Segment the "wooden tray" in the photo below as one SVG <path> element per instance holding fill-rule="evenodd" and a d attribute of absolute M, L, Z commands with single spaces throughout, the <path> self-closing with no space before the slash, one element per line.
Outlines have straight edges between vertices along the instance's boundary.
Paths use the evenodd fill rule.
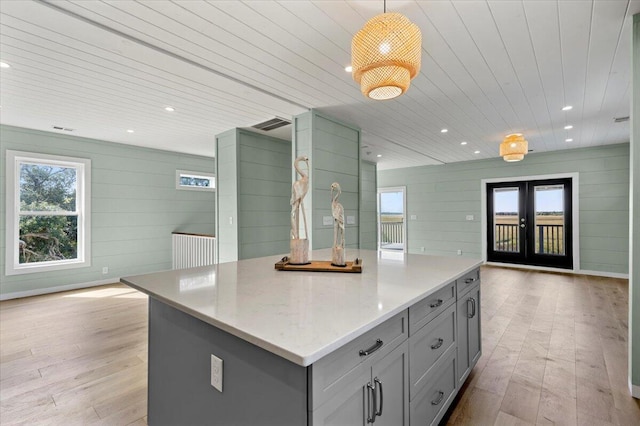
<path fill-rule="evenodd" d="M 347 261 L 344 267 L 331 265 L 331 261 L 310 261 L 310 263 L 301 265 L 295 265 L 288 263 L 288 257 L 284 257 L 279 262 L 275 263 L 275 269 L 285 271 L 301 271 L 324 272 L 360 273 L 362 272 L 362 259 L 356 259 L 353 261 Z"/>

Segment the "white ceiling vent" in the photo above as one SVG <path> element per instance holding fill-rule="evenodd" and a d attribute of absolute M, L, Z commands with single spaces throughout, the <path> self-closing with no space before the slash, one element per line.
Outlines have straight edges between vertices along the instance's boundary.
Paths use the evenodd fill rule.
<path fill-rule="evenodd" d="M 52 126 L 53 129 L 56 130 L 68 131 L 69 132 L 75 131 L 75 129 L 62 127 L 60 126 Z"/>
<path fill-rule="evenodd" d="M 619 123 L 629 121 L 630 117 L 628 116 L 624 116 L 626 117 L 618 117 L 614 118 L 614 122 L 617 123 Z"/>
<path fill-rule="evenodd" d="M 272 119 L 256 124 L 250 127 L 265 131 L 269 131 L 291 124 L 291 121 L 277 117 Z"/>

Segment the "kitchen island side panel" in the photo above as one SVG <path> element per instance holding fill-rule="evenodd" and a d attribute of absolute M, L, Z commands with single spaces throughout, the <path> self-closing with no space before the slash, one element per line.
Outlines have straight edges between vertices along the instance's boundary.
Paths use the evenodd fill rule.
<path fill-rule="evenodd" d="M 303 425 L 307 424 L 307 368 L 295 364 L 201 321 L 151 297 L 149 301 L 149 363 L 148 422 L 151 426 L 184 424 L 195 425 Z M 210 384 L 211 364 L 211 353 L 223 360 L 223 393 L 216 390 Z"/>

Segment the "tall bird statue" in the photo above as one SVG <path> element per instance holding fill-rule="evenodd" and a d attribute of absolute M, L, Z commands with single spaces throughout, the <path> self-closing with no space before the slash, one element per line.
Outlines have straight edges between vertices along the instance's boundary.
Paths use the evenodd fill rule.
<path fill-rule="evenodd" d="M 332 258 L 332 263 L 336 266 L 345 266 L 345 251 L 344 253 L 345 242 L 344 208 L 338 201 L 341 191 L 340 185 L 335 181 L 331 186 L 331 196 L 332 200 L 331 204 L 332 214 L 334 221 L 334 240 Z M 336 192 L 334 196 L 334 191 Z"/>
<path fill-rule="evenodd" d="M 309 181 L 308 174 L 309 168 L 308 157 L 304 156 L 298 156 L 294 162 L 294 168 L 301 177 L 292 184 L 292 195 L 290 203 L 292 207 L 291 214 L 291 239 L 299 239 L 299 212 L 302 211 L 305 235 L 306 240 L 308 237 L 308 233 L 305 210 L 303 203 L 303 199 L 307 193 Z M 300 169 L 299 165 L 300 161 L 306 163 L 306 172 Z"/>

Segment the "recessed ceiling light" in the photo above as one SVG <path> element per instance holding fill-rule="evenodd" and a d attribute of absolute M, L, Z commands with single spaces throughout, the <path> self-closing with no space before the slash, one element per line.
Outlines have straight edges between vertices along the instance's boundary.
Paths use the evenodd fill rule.
<path fill-rule="evenodd" d="M 567 125 L 563 127 L 565 128 L 563 129 L 568 130 L 573 128 L 573 126 L 571 125 Z"/>
<path fill-rule="evenodd" d="M 468 142 L 465 141 L 461 142 L 461 145 L 467 145 L 467 143 Z"/>
<path fill-rule="evenodd" d="M 573 142 L 573 139 L 572 138 L 569 138 L 565 139 L 565 142 Z"/>
<path fill-rule="evenodd" d="M 383 156 L 381 154 L 377 154 L 378 159 L 379 158 Z"/>
<path fill-rule="evenodd" d="M 444 128 L 442 130 L 441 128 L 441 133 L 447 133 L 448 131 L 448 129 Z"/>
<path fill-rule="evenodd" d="M 474 151 L 474 154 L 479 154 L 480 152 L 481 151 L 478 150 Z"/>
<path fill-rule="evenodd" d="M 128 129 L 127 132 L 130 133 L 134 133 L 134 130 L 130 129 Z"/>
<path fill-rule="evenodd" d="M 351 72 L 353 71 L 353 67 L 350 65 L 345 67 L 345 71 L 350 73 Z"/>
<path fill-rule="evenodd" d="M 0 68 L 9 68 L 12 67 L 8 64 L 4 62 L 0 62 Z"/>
<path fill-rule="evenodd" d="M 166 106 L 168 107 L 165 107 L 165 110 L 169 112 L 172 112 L 176 110 L 172 107 L 170 106 Z"/>
<path fill-rule="evenodd" d="M 567 111 L 572 109 L 573 107 L 570 105 L 566 105 L 568 106 L 564 106 L 562 109 L 563 111 Z"/>

